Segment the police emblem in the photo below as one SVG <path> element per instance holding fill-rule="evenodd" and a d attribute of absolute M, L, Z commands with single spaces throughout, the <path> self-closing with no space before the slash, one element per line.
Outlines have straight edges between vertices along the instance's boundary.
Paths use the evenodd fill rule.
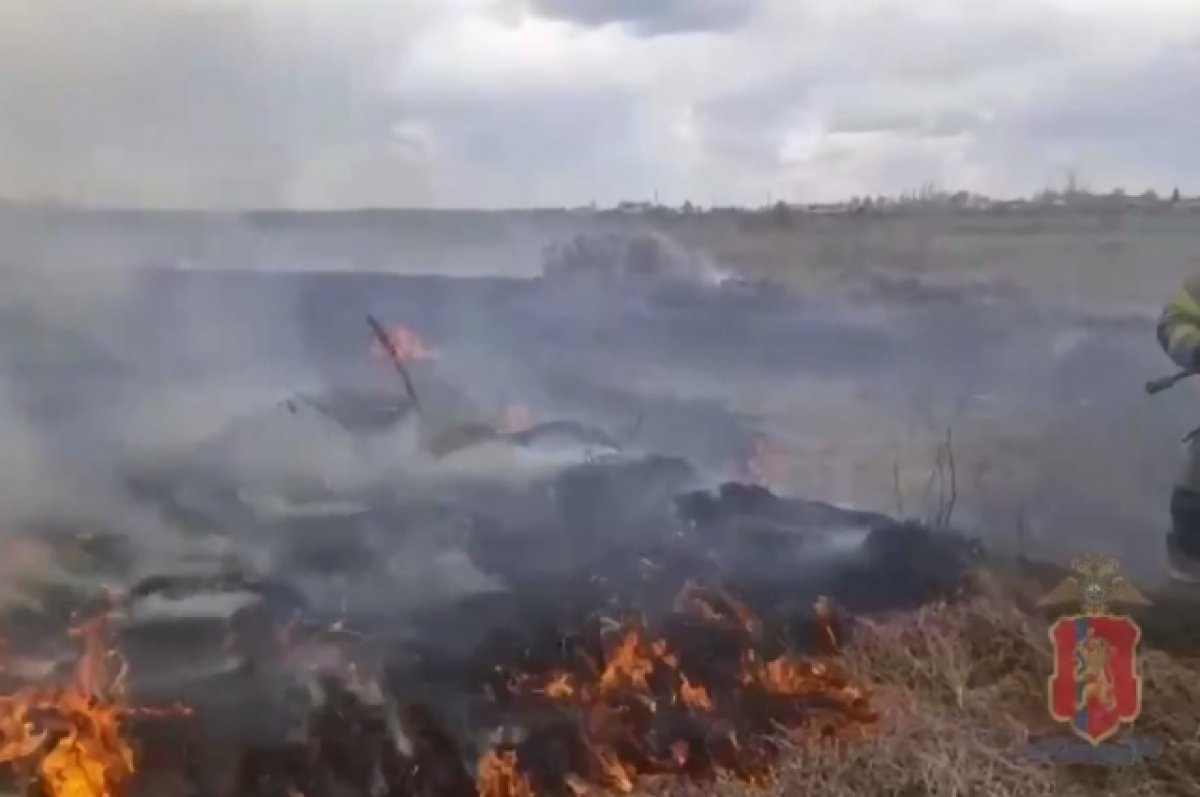
<path fill-rule="evenodd" d="M 1142 680 L 1138 668 L 1137 649 L 1141 636 L 1140 627 L 1130 617 L 1109 613 L 1109 605 L 1116 603 L 1147 605 L 1151 603 L 1120 574 L 1117 560 L 1092 555 L 1072 561 L 1073 576 L 1066 579 L 1038 602 L 1039 607 L 1074 603 L 1081 604 L 1081 614 L 1061 617 L 1048 630 L 1054 658 L 1053 673 L 1048 680 L 1048 707 L 1052 718 L 1069 726 L 1076 735 L 1096 746 L 1116 735 L 1123 725 L 1133 723 L 1141 712 Z"/>

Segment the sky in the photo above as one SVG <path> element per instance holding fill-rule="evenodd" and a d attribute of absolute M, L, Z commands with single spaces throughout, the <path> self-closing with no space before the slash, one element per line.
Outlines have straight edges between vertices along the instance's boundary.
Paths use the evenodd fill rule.
<path fill-rule="evenodd" d="M 0 4 L 0 197 L 109 206 L 181 208 L 531 207 L 652 200 L 703 205 L 830 201 L 859 195 L 898 194 L 928 184 L 1001 196 L 1022 195 L 1061 183 L 1072 169 L 1087 188 L 1200 192 L 1200 116 L 1194 109 L 1200 78 L 1200 2 L 1191 0 L 291 0 L 4 0 Z"/>

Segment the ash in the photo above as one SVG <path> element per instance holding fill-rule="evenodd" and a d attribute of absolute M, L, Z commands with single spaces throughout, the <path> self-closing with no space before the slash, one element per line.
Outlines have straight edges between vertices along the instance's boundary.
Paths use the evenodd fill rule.
<path fill-rule="evenodd" d="M 187 705 L 188 716 L 138 719 L 131 727 L 142 752 L 135 792 L 220 795 L 379 795 L 570 794 L 580 780 L 617 788 L 641 775 L 707 776 L 722 768 L 752 780 L 767 768 L 775 726 L 827 714 L 868 720 L 862 701 L 747 687 L 746 668 L 804 653 L 820 656 L 852 641 L 855 618 L 953 597 L 963 583 L 975 549 L 958 535 L 814 501 L 781 498 L 760 487 L 732 482 L 710 487 L 683 459 L 625 451 L 609 434 L 563 420 L 506 434 L 494 429 L 438 430 L 436 446 L 412 410 L 392 401 L 333 394 L 318 402 L 290 400 L 184 454 L 129 473 L 127 489 L 139 501 L 189 530 L 187 550 L 149 572 L 125 539 L 100 529 L 39 528 L 75 556 L 73 580 L 25 585 L 30 605 L 10 611 L 5 622 L 10 643 L 65 672 L 71 656 L 60 630 L 69 615 L 100 599 L 99 585 L 121 584 L 113 615 L 115 643 L 129 666 L 132 701 L 147 705 Z M 319 480 L 302 470 L 268 481 L 245 478 L 247 461 L 283 433 L 271 426 L 302 423 L 328 436 L 332 456 L 348 450 L 375 471 L 371 479 Z M 625 653 L 651 662 L 620 687 L 586 686 Z M 714 707 L 700 712 L 675 699 L 680 684 L 701 685 Z M 548 699 L 555 677 L 571 697 Z M 383 450 L 408 452 L 384 466 Z"/>

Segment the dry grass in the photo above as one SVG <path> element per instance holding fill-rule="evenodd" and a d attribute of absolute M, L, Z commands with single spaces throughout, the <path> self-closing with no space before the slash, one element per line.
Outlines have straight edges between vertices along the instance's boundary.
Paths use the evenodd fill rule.
<path fill-rule="evenodd" d="M 873 739 L 846 743 L 835 749 L 796 749 L 782 767 L 778 784 L 762 791 L 739 784 L 696 792 L 734 797 L 796 795 L 930 797 L 1090 795 L 1200 795 L 1200 659 L 1190 651 L 1166 652 L 1155 643 L 1172 641 L 1166 628 L 1147 628 L 1141 660 L 1144 683 L 1143 714 L 1133 728 L 1136 735 L 1155 739 L 1164 746 L 1158 759 L 1123 767 L 1109 767 L 1049 764 L 1020 759 L 1016 749 L 1032 738 L 1066 734 L 1048 717 L 1045 694 L 1051 659 L 1047 629 L 1051 618 L 1028 611 L 1029 584 L 982 574 L 976 594 L 961 603 L 935 606 L 866 626 L 845 655 L 848 667 L 872 686 L 884 721 Z"/>

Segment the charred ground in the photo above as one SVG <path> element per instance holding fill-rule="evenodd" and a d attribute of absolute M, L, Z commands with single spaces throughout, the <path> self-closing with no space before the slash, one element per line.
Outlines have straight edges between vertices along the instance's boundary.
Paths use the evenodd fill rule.
<path fill-rule="evenodd" d="M 369 505 L 355 521 L 328 515 L 261 525 L 248 533 L 273 536 L 268 566 L 254 574 L 234 556 L 189 575 L 166 573 L 135 582 L 109 612 L 112 643 L 129 669 L 121 698 L 151 713 L 127 727 L 144 769 L 105 786 L 113 794 L 169 776 L 199 793 L 252 795 L 305 794 L 573 794 L 584 785 L 628 791 L 644 780 L 704 781 L 720 774 L 753 783 L 767 780 L 780 764 L 782 732 L 813 741 L 872 733 L 878 720 L 868 685 L 839 670 L 838 652 L 853 640 L 855 618 L 956 598 L 966 586 L 975 548 L 959 536 L 816 502 L 783 500 L 760 487 L 728 484 L 715 491 L 677 491 L 691 476 L 682 462 L 653 458 L 580 464 L 535 487 L 553 493 L 537 525 L 462 505 Z M 356 590 L 346 585 L 376 583 L 433 523 L 438 523 L 437 549 L 424 566 L 452 556 L 491 582 L 474 592 L 409 601 L 384 589 Z M 61 623 L 39 610 L 9 617 L 9 637 L 28 652 L 54 650 L 64 639 Z M 119 579 L 119 557 L 92 538 L 80 542 Z M 87 710 L 38 704 L 36 710 L 77 723 Z M 41 669 L 10 685 L 16 695 L 54 677 Z M 70 673 L 74 658 L 63 649 L 60 666 Z M 48 785 L 43 771 L 39 787 L 51 794 L 69 793 Z M 162 706 L 186 706 L 177 716 Z"/>
<path fill-rule="evenodd" d="M 1051 303 L 1001 279 L 945 284 L 909 274 L 854 277 L 834 302 L 798 294 L 786 281 L 715 275 L 686 251 L 608 240 L 573 257 L 633 258 L 614 272 L 549 268 L 541 279 L 163 272 L 137 276 L 91 327 L 47 304 L 7 315 L 4 410 L 30 428 L 49 467 L 10 495 L 54 494 L 13 517 L 6 559 L 24 564 L 6 584 L 8 723 L 2 728 L 13 781 L 62 796 L 85 774 L 109 793 L 245 795 L 573 794 L 593 789 L 722 788 L 894 794 L 1044 794 L 1080 789 L 1159 795 L 1186 788 L 1194 768 L 1187 742 L 1175 747 L 1143 780 L 1067 772 L 1056 782 L 1046 768 L 1014 761 L 1011 752 L 1043 720 L 1044 633 L 1015 595 L 979 586 L 977 546 L 941 527 L 952 515 L 985 530 L 990 517 L 1046 529 L 1057 517 L 1095 517 L 1103 530 L 1139 513 L 1094 474 L 1119 465 L 1102 446 L 1081 460 L 1052 446 L 1094 440 L 1097 427 L 1138 430 L 1129 396 L 1110 391 L 1116 372 L 1140 389 L 1144 351 L 1137 325 Z M 878 439 L 943 398 L 974 407 L 967 421 L 1006 429 L 1017 418 L 1029 450 L 997 451 L 990 433 L 954 427 L 958 481 L 945 479 L 950 439 L 936 428 L 937 456 L 903 463 Z M 1147 640 L 1174 653 L 1150 656 L 1147 705 L 1189 706 L 1187 648 L 1173 632 Z M 419 413 L 372 345 L 365 315 L 380 317 L 413 355 L 408 365 L 423 401 Z M 1147 733 L 1188 739 L 1183 719 L 1147 710 Z M 873 474 L 842 476 L 843 446 L 862 445 Z M 750 479 L 880 511 L 778 497 Z M 98 614 L 109 620 L 72 639 L 66 627 Z M 816 470 L 796 473 L 805 446 Z M 1022 508 L 997 483 L 1036 504 Z"/>

